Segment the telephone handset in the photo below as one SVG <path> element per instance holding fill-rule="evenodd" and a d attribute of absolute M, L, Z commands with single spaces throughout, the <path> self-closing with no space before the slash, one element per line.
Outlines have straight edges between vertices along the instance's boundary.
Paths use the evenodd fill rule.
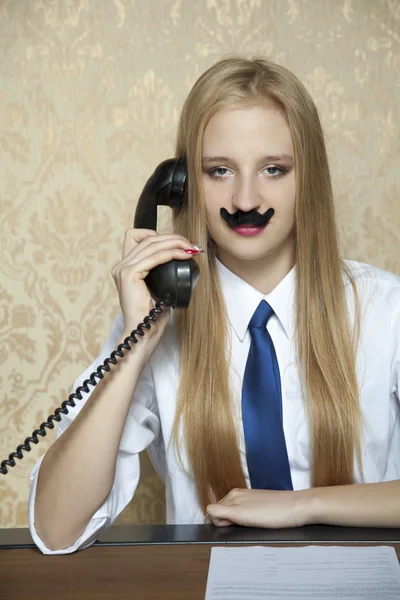
<path fill-rule="evenodd" d="M 14 458 L 23 459 L 22 449 L 29 453 L 32 443 L 39 443 L 38 435 L 47 436 L 46 428 L 54 429 L 54 421 L 60 422 L 62 414 L 68 414 L 68 406 L 75 407 L 75 399 L 82 400 L 81 391 L 89 392 L 89 383 L 94 387 L 104 376 L 104 371 L 109 372 L 111 368 L 110 364 L 117 364 L 116 356 L 124 358 L 123 349 L 130 352 L 132 345 L 137 343 L 137 336 L 145 335 L 144 329 L 150 329 L 151 323 L 157 320 L 157 315 L 163 312 L 163 307 L 186 308 L 189 304 L 193 290 L 199 278 L 199 267 L 193 259 L 181 260 L 176 260 L 160 265 L 151 271 L 145 279 L 147 285 L 152 296 L 156 301 L 155 306 L 139 325 L 111 354 L 68 398 L 54 413 L 33 432 L 31 437 L 26 438 L 9 457 L 0 463 L 0 474 L 7 474 L 7 467 L 14 467 L 16 463 Z M 157 221 L 157 205 L 166 205 L 172 208 L 182 208 L 186 196 L 187 180 L 186 160 L 182 159 L 168 159 L 160 164 L 147 182 L 139 198 L 134 219 L 134 228 L 156 229 Z"/>
<path fill-rule="evenodd" d="M 134 219 L 134 228 L 143 228 L 156 230 L 158 205 L 166 205 L 172 208 L 181 208 L 185 200 L 187 187 L 187 176 L 186 161 L 182 159 L 168 159 L 161 163 L 147 182 L 139 198 Z M 189 304 L 193 290 L 199 278 L 199 267 L 193 259 L 183 260 L 175 259 L 167 263 L 158 266 L 150 271 L 145 281 L 154 299 L 161 300 L 170 295 L 170 305 L 174 308 L 187 308 Z"/>

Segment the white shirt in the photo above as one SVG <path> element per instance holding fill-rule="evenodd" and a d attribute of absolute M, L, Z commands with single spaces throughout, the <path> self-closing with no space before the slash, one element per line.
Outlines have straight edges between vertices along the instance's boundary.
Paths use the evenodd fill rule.
<path fill-rule="evenodd" d="M 154 468 L 166 485 L 167 524 L 203 524 L 204 517 L 197 500 L 194 482 L 178 463 L 173 443 L 169 444 L 174 420 L 179 379 L 179 361 L 176 332 L 172 310 L 172 317 L 160 341 L 140 377 L 126 420 L 117 457 L 115 481 L 107 499 L 95 513 L 81 537 L 67 549 L 51 552 L 43 543 L 36 532 L 34 524 L 34 503 L 38 474 L 42 458 L 35 465 L 30 476 L 29 527 L 34 541 L 44 554 L 63 554 L 87 547 L 112 523 L 132 499 L 139 481 L 139 452 L 147 449 Z M 346 260 L 356 279 L 362 307 L 361 333 L 356 365 L 360 394 L 360 403 L 366 426 L 362 440 L 362 454 L 365 479 L 361 480 L 356 460 L 354 483 L 369 483 L 400 479 L 400 277 L 373 266 Z M 283 422 L 294 491 L 310 487 L 310 453 L 309 432 L 294 351 L 294 301 L 296 266 L 292 269 L 271 293 L 265 296 L 238 277 L 217 261 L 219 275 L 226 304 L 232 345 L 231 383 L 235 415 L 241 424 L 241 387 L 251 339 L 247 326 L 260 301 L 265 298 L 275 312 L 267 326 L 275 347 L 281 375 Z M 111 332 L 98 358 L 74 383 L 74 390 L 95 370 L 114 349 L 123 332 L 123 318 L 121 313 L 113 323 Z M 94 389 L 89 392 L 58 424 L 57 437 L 65 431 Z M 250 487 L 246 460 L 243 427 L 239 427 L 239 446 L 246 483 Z M 346 294 L 351 320 L 355 317 L 352 288 L 346 277 Z M 183 448 L 182 456 L 187 469 L 187 457 Z"/>

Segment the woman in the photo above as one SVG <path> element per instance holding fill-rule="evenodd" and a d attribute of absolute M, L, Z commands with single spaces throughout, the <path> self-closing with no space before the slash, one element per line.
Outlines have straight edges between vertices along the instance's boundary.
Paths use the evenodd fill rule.
<path fill-rule="evenodd" d="M 127 337 L 154 305 L 143 280 L 151 269 L 162 263 L 196 254 L 201 275 L 188 310 L 164 313 L 128 355 L 60 422 L 57 440 L 32 471 L 29 519 L 32 536 L 43 553 L 66 553 L 89 546 L 131 500 L 139 479 L 139 453 L 146 448 L 156 470 L 166 485 L 167 523 L 212 523 L 222 526 L 234 523 L 248 526 L 289 527 L 315 523 L 360 526 L 400 526 L 400 278 L 374 267 L 340 259 L 328 163 L 319 118 L 311 97 L 292 73 L 268 61 L 233 58 L 218 62 L 202 75 L 189 94 L 180 119 L 176 155 L 188 157 L 189 185 L 187 206 L 173 213 L 174 234 L 158 235 L 155 231 L 134 229 L 126 231 L 122 260 L 112 268 L 122 310 L 99 357 L 75 383 L 74 389 Z M 268 305 L 269 319 L 253 333 L 253 316 Z M 277 464 L 281 465 L 259 490 L 255 484 L 257 469 L 262 476 Z M 262 377 L 271 391 L 264 403 L 257 383 Z M 263 446 L 276 435 L 281 451 L 272 457 L 276 445 Z M 260 360 L 262 344 L 268 344 L 269 360 Z M 261 411 L 275 402 L 275 413 L 266 416 Z M 276 425 L 264 435 L 268 418 Z M 261 398 L 261 403 L 255 410 L 252 401 Z M 285 482 L 278 481 L 285 470 Z"/>

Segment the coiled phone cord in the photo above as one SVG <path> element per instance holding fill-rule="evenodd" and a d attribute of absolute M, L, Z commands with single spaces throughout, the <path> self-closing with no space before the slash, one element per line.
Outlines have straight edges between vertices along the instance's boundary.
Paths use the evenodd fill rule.
<path fill-rule="evenodd" d="M 38 435 L 47 436 L 46 428 L 53 429 L 54 425 L 53 421 L 59 422 L 61 419 L 60 413 L 65 414 L 69 414 L 68 406 L 75 407 L 76 404 L 74 398 L 82 400 L 82 390 L 86 393 L 90 391 L 88 385 L 91 384 L 94 388 L 98 383 L 96 376 L 100 381 L 104 376 L 104 371 L 109 372 L 111 369 L 110 364 L 117 365 L 117 356 L 122 358 L 125 356 L 123 349 L 129 352 L 132 348 L 131 343 L 136 344 L 138 340 L 135 336 L 145 336 L 143 329 L 151 329 L 150 321 L 156 322 L 157 316 L 163 312 L 163 306 L 168 307 L 172 306 L 172 297 L 169 293 L 164 300 L 160 300 L 156 302 L 155 306 L 138 326 L 111 354 L 83 383 L 82 385 L 77 388 L 59 408 L 55 409 L 54 414 L 49 416 L 47 420 L 40 425 L 39 429 L 33 431 L 32 436 L 25 439 L 25 442 L 17 447 L 16 452 L 12 452 L 9 457 L 1 462 L 0 473 L 5 475 L 8 471 L 7 467 L 14 467 L 16 463 L 14 458 L 23 459 L 22 449 L 27 452 L 31 451 L 31 443 L 38 444 L 39 442 Z"/>

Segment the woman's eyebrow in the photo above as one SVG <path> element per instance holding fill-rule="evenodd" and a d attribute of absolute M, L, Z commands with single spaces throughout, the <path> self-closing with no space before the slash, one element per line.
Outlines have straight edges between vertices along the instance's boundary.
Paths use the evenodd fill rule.
<path fill-rule="evenodd" d="M 282 161 L 288 161 L 292 163 L 294 162 L 294 158 L 290 155 L 286 154 L 282 154 L 278 155 L 268 155 L 261 158 L 260 159 L 259 163 Z M 232 160 L 229 157 L 221 156 L 206 156 L 202 158 L 203 164 L 222 162 L 228 162 Z"/>

